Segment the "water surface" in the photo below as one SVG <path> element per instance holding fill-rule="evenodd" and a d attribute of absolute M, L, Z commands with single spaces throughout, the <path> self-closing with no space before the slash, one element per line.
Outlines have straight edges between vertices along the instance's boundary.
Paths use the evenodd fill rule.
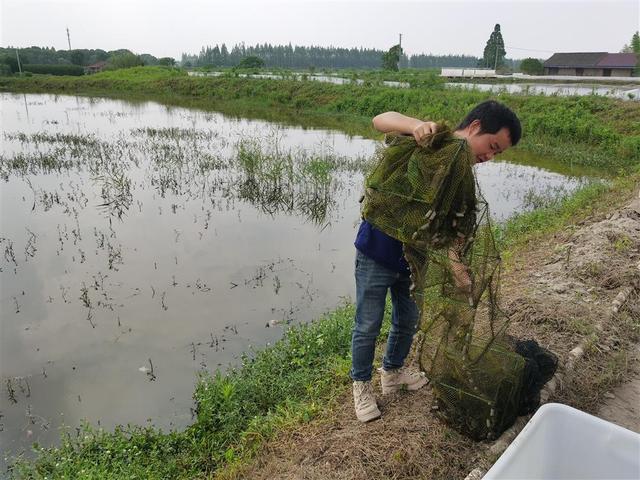
<path fill-rule="evenodd" d="M 228 117 L 221 114 L 161 105 L 88 97 L 0 94 L 3 136 L 0 163 L 0 431 L 0 450 L 11 456 L 28 448 L 31 443 L 56 444 L 61 425 L 78 426 L 83 418 L 111 429 L 116 424 L 149 422 L 161 428 L 181 428 L 192 422 L 192 393 L 198 372 L 234 365 L 241 353 L 279 339 L 285 324 L 307 322 L 353 297 L 353 239 L 359 223 L 359 203 L 363 176 L 378 142 L 333 131 Z M 585 181 L 581 177 L 557 173 L 530 165 L 513 164 L 506 158 L 477 166 L 478 180 L 497 220 L 532 206 L 532 199 L 569 192 Z"/>

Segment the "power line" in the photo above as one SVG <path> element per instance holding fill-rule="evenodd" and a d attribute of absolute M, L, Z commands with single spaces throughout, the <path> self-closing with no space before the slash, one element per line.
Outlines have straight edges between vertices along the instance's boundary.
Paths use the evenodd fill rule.
<path fill-rule="evenodd" d="M 538 49 L 532 49 L 516 47 L 509 46 L 505 46 L 505 48 L 508 48 L 518 50 L 530 51 L 539 52 L 552 53 L 556 53 L 555 51 L 551 51 Z"/>

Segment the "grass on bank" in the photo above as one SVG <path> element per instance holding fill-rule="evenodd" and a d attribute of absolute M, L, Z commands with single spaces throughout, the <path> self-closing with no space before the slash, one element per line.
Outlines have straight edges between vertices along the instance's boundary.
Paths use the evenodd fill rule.
<path fill-rule="evenodd" d="M 0 77 L 0 90 L 43 92 L 128 95 L 172 96 L 185 100 L 194 99 L 210 103 L 241 102 L 267 108 L 286 108 L 298 112 L 355 115 L 369 119 L 383 111 L 395 110 L 420 118 L 444 120 L 455 126 L 477 103 L 495 97 L 515 110 L 523 122 L 525 134 L 521 143 L 521 148 L 551 155 L 566 163 L 612 169 L 616 173 L 640 163 L 640 103 L 595 96 L 570 97 L 526 95 L 445 89 L 439 80 L 416 88 L 402 89 L 373 85 L 337 85 L 315 81 L 275 80 L 248 78 L 237 78 L 231 75 L 219 77 L 189 77 L 184 70 L 158 67 L 139 67 L 80 77 L 33 76 L 28 78 Z"/>
<path fill-rule="evenodd" d="M 572 226 L 588 217 L 606 212 L 626 201 L 638 187 L 640 180 L 640 165 L 636 165 L 629 174 L 617 177 L 609 182 L 593 182 L 577 190 L 567 197 L 561 198 L 544 207 L 514 216 L 495 229 L 497 242 L 500 249 L 507 258 L 514 253 L 524 249 L 529 242 L 540 240 L 568 226 Z"/>

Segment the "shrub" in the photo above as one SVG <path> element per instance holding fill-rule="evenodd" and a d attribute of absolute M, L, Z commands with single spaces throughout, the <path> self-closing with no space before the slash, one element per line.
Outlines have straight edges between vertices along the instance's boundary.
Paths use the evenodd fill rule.
<path fill-rule="evenodd" d="M 542 63 L 537 59 L 533 58 L 526 58 L 521 62 L 520 66 L 520 70 L 524 73 L 531 75 L 541 75 L 544 71 L 544 67 Z"/>
<path fill-rule="evenodd" d="M 264 67 L 265 63 L 262 59 L 256 56 L 249 56 L 244 58 L 243 58 L 237 66 L 239 68 L 260 68 Z"/>
<path fill-rule="evenodd" d="M 84 75 L 84 68 L 77 65 L 56 65 L 34 64 L 26 64 L 22 66 L 23 72 L 30 72 L 36 74 L 45 74 L 61 76 L 80 76 Z"/>
<path fill-rule="evenodd" d="M 140 56 L 129 53 L 124 53 L 111 56 L 108 61 L 108 68 L 113 69 L 131 68 L 132 67 L 144 66 L 144 63 Z"/>
<path fill-rule="evenodd" d="M 11 73 L 15 73 L 19 71 L 17 59 L 15 55 L 0 55 L 0 64 L 0 68 L 2 68 L 1 66 L 7 66 L 9 70 L 9 74 Z"/>

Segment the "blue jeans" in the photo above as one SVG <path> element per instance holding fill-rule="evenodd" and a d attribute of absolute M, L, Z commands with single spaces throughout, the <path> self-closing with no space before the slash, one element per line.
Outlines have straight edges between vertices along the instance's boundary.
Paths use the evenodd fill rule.
<path fill-rule="evenodd" d="M 371 380 L 376 341 L 381 329 L 384 313 L 387 291 L 391 290 L 392 310 L 391 327 L 383 360 L 383 369 L 388 370 L 402 367 L 409 352 L 418 321 L 419 313 L 416 305 L 409 293 L 411 282 L 409 275 L 396 272 L 385 267 L 357 250 L 355 264 L 356 292 L 356 306 L 355 323 L 352 333 L 352 366 L 350 374 L 353 381 L 366 381 Z"/>

